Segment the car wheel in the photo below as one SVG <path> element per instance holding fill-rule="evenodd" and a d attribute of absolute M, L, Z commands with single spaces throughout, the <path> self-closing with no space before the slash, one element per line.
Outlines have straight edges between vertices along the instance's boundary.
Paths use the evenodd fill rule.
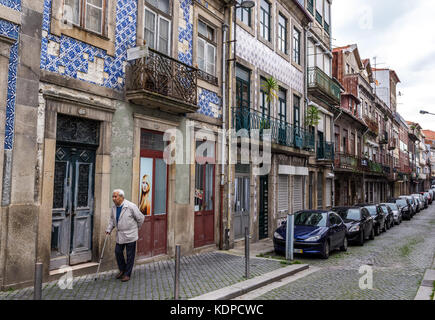
<path fill-rule="evenodd" d="M 363 246 L 364 244 L 364 234 L 362 230 L 360 233 L 360 240 L 359 238 L 358 244 L 359 246 Z"/>
<path fill-rule="evenodd" d="M 330 241 L 326 240 L 323 250 L 322 254 L 322 258 L 324 259 L 328 259 L 329 257 L 330 251 L 329 242 Z"/>
<path fill-rule="evenodd" d="M 375 231 L 374 226 L 371 231 L 370 238 L 370 240 L 374 240 L 375 238 Z"/>
<path fill-rule="evenodd" d="M 343 241 L 343 245 L 340 248 L 341 251 L 346 252 L 348 248 L 348 241 L 346 236 L 345 236 Z"/>

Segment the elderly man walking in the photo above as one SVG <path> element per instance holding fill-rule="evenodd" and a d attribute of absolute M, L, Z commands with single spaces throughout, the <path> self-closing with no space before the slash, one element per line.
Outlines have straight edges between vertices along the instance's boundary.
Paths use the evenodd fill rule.
<path fill-rule="evenodd" d="M 119 189 L 113 190 L 112 199 L 114 203 L 112 209 L 108 226 L 105 232 L 109 235 L 116 226 L 117 230 L 115 253 L 118 266 L 120 271 L 116 278 L 121 280 L 123 282 L 129 281 L 130 279 L 135 259 L 136 243 L 138 239 L 138 231 L 142 225 L 145 217 L 134 203 L 124 199 L 124 191 Z M 124 253 L 124 249 L 126 250 L 127 260 L 125 262 Z"/>

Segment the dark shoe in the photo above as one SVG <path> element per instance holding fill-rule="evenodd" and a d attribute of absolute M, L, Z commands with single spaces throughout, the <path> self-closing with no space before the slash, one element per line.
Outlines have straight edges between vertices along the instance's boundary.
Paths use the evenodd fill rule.
<path fill-rule="evenodd" d="M 122 276 L 123 278 L 124 272 L 123 271 L 119 273 L 116 277 L 116 279 L 121 279 Z"/>
<path fill-rule="evenodd" d="M 124 275 L 121 279 L 122 282 L 126 282 L 130 280 L 130 277 L 126 275 Z"/>

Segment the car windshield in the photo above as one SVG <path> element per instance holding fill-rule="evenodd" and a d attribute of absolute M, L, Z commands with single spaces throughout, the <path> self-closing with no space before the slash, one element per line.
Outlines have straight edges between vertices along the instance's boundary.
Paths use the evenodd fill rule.
<path fill-rule="evenodd" d="M 391 203 L 387 203 L 388 206 L 394 211 L 398 211 L 398 206 L 395 204 Z"/>
<path fill-rule="evenodd" d="M 407 205 L 407 201 L 404 199 L 398 199 L 400 200 L 396 200 L 396 204 L 402 207 L 408 206 Z"/>
<path fill-rule="evenodd" d="M 383 206 L 381 206 L 382 209 L 385 214 L 388 214 L 388 210 L 387 207 Z"/>
<path fill-rule="evenodd" d="M 320 227 L 326 227 L 327 217 L 327 213 L 311 212 L 301 212 L 295 216 L 295 225 L 313 226 Z"/>
<path fill-rule="evenodd" d="M 376 206 L 366 206 L 365 208 L 368 210 L 371 216 L 375 216 L 376 214 Z"/>
<path fill-rule="evenodd" d="M 353 208 L 353 209 L 338 210 L 339 215 L 344 219 L 350 220 L 354 220 L 359 221 L 361 218 L 359 209 L 358 209 Z"/>

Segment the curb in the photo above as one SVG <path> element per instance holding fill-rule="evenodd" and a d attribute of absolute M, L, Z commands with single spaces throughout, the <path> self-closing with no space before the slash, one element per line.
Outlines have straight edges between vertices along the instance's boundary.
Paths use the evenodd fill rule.
<path fill-rule="evenodd" d="M 415 300 L 431 300 L 431 295 L 434 289 L 435 275 L 435 270 L 428 269 L 425 273 L 421 284 L 414 299 Z"/>
<path fill-rule="evenodd" d="M 271 283 L 295 274 L 309 268 L 310 265 L 304 264 L 302 265 L 293 265 L 282 268 L 248 280 L 214 291 L 195 297 L 188 300 L 230 300 L 237 297 L 259 288 L 267 285 Z"/>

